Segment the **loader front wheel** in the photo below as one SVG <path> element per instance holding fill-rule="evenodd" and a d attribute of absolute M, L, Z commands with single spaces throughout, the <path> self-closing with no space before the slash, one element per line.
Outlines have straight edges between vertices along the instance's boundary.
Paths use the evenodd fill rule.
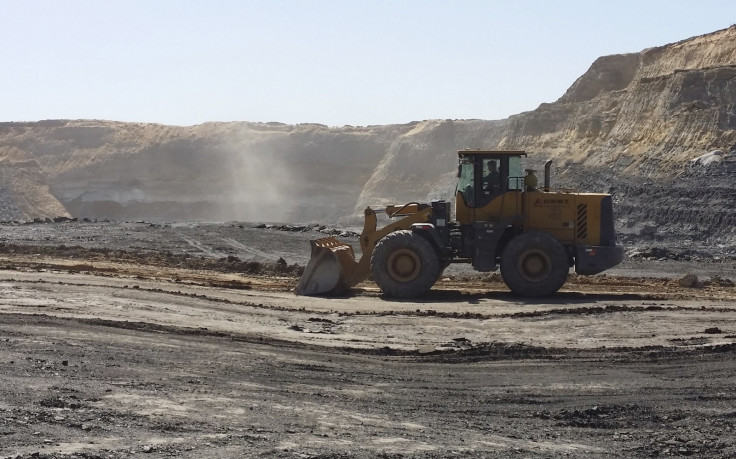
<path fill-rule="evenodd" d="M 518 295 L 528 297 L 543 297 L 556 293 L 566 280 L 569 270 L 569 260 L 564 248 L 555 238 L 546 233 L 536 231 L 521 234 L 510 241 L 507 245 L 502 254 L 500 266 L 503 279 L 512 292 Z"/>
<path fill-rule="evenodd" d="M 441 265 L 436 252 L 430 243 L 422 237 L 410 231 L 397 231 L 389 234 L 379 241 L 371 258 L 371 268 L 375 282 L 387 296 L 402 298 L 413 298 L 421 296 L 427 293 L 437 280 L 441 272 Z"/>

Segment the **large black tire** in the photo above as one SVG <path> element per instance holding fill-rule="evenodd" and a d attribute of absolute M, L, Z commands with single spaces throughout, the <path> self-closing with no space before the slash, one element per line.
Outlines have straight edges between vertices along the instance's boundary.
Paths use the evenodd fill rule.
<path fill-rule="evenodd" d="M 371 269 L 375 281 L 381 289 L 387 296 L 401 298 L 415 298 L 426 294 L 437 280 L 441 272 L 441 265 L 437 253 L 431 244 L 421 236 L 410 231 L 397 231 L 389 234 L 380 240 L 375 249 L 371 259 Z"/>
<path fill-rule="evenodd" d="M 569 259 L 565 250 L 557 240 L 547 233 L 534 231 L 523 233 L 509 241 L 502 254 L 500 267 L 503 280 L 513 293 L 526 297 L 541 297 L 554 294 L 565 283 L 569 270 Z"/>

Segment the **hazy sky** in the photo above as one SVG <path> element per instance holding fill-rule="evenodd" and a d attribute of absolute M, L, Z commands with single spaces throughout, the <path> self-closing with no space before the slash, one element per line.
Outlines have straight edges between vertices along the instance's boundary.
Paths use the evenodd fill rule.
<path fill-rule="evenodd" d="M 188 125 L 209 121 L 278 121 L 288 123 L 316 122 L 334 126 L 400 123 L 433 118 L 499 119 L 557 100 L 598 56 L 639 51 L 725 28 L 736 23 L 736 6 L 733 0 L 576 0 L 359 0 L 203 0 L 199 1 L 177 0 L 0 0 L 0 42 L 3 46 L 0 79 L 0 121 L 25 121 L 86 118 Z"/>

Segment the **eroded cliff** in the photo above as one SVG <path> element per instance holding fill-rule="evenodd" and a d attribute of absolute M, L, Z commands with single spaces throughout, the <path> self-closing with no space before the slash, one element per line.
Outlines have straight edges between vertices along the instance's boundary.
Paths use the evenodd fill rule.
<path fill-rule="evenodd" d="M 0 123 L 0 203 L 0 220 L 67 215 L 95 218 L 167 220 L 331 221 L 359 216 L 364 206 L 451 197 L 454 185 L 456 149 L 523 149 L 531 152 L 530 165 L 539 167 L 546 158 L 555 159 L 555 181 L 591 191 L 610 191 L 621 196 L 633 180 L 660 186 L 680 174 L 690 160 L 716 148 L 727 152 L 736 142 L 736 26 L 728 29 L 631 54 L 601 57 L 556 101 L 503 120 L 430 120 L 399 125 L 337 128 L 314 124 L 293 125 L 243 122 L 211 123 L 187 127 L 91 120 L 57 120 L 28 123 Z M 721 183 L 730 176 L 722 166 L 715 182 Z M 680 175 L 697 187 L 700 176 Z"/>

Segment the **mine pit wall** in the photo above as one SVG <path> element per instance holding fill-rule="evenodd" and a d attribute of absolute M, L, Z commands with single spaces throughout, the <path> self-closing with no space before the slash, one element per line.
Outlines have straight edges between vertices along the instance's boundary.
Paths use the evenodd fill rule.
<path fill-rule="evenodd" d="M 736 153 L 732 160 L 684 171 L 675 177 L 652 178 L 614 174 L 606 168 L 595 169 L 578 166 L 570 166 L 562 176 L 553 178 L 553 185 L 564 187 L 583 189 L 594 189 L 605 183 L 601 191 L 611 193 L 613 198 L 617 232 L 620 240 L 628 247 L 667 247 L 681 251 L 692 249 L 704 251 L 721 258 L 725 256 L 736 257 L 736 212 L 732 211 L 736 198 L 736 188 L 732 185 L 736 176 Z"/>
<path fill-rule="evenodd" d="M 454 203 L 456 153 L 450 144 L 463 148 L 493 149 L 501 145 L 509 149 L 523 148 L 533 152 L 525 163 L 541 172 L 545 160 L 553 158 L 552 187 L 582 191 L 609 193 L 613 195 L 617 230 L 626 243 L 681 247 L 713 247 L 717 253 L 736 249 L 736 213 L 732 210 L 736 198 L 736 188 L 732 185 L 736 176 L 736 150 L 722 163 L 686 171 L 689 160 L 702 154 L 705 150 L 678 150 L 679 160 L 670 159 L 664 150 L 649 154 L 645 163 L 635 163 L 632 156 L 622 155 L 618 162 L 614 160 L 617 141 L 602 142 L 597 150 L 590 149 L 583 159 L 565 155 L 567 147 L 550 148 L 551 145 L 565 145 L 565 142 L 542 141 L 551 151 L 545 155 L 545 148 L 526 148 L 533 140 L 520 134 L 523 114 L 517 118 L 498 122 L 454 121 L 449 120 L 424 123 L 395 141 L 363 189 L 351 219 L 343 219 L 352 224 L 359 224 L 364 206 L 415 201 L 426 202 L 431 199 L 447 199 Z M 670 129 L 673 136 L 687 136 L 691 148 L 697 135 L 692 126 L 703 126 L 702 118 L 688 121 L 685 115 L 680 133 Z M 699 130 L 701 139 L 714 138 L 728 146 L 736 144 L 733 130 L 726 132 L 715 130 Z M 699 115 L 713 116 L 702 110 Z M 530 113 L 532 120 L 539 113 Z M 566 123 L 578 127 L 579 123 Z M 543 137 L 536 131 L 536 138 Z"/>
<path fill-rule="evenodd" d="M 144 142 L 132 151 L 122 151 L 110 158 L 89 161 L 61 171 L 50 178 L 53 191 L 74 215 L 92 218 L 143 218 L 154 221 L 184 219 L 226 221 L 232 220 L 293 222 L 314 220 L 333 221 L 349 213 L 354 206 L 362 187 L 394 138 L 412 129 L 411 125 L 330 128 L 322 125 L 285 125 L 278 123 L 211 123 L 204 127 L 178 128 L 168 137 L 158 138 L 155 145 Z"/>
<path fill-rule="evenodd" d="M 331 127 L 315 124 L 287 125 L 280 123 L 209 123 L 187 127 L 88 120 L 56 120 L 33 123 L 0 123 L 0 160 L 35 163 L 38 170 L 25 182 L 38 184 L 38 199 L 28 200 L 19 181 L 9 178 L 1 184 L 0 202 L 7 215 L 32 217 L 27 202 L 57 201 L 56 207 L 38 207 L 62 215 L 68 209 L 73 216 L 116 219 L 314 222 L 360 222 L 364 206 L 453 198 L 457 149 L 523 149 L 531 153 L 527 164 L 539 170 L 546 159 L 554 159 L 553 184 L 585 191 L 613 193 L 620 230 L 646 237 L 683 231 L 683 240 L 726 240 L 733 231 L 730 214 L 732 169 L 712 170 L 716 177 L 682 174 L 688 161 L 716 148 L 727 151 L 736 143 L 736 27 L 642 52 L 599 58 L 557 102 L 541 104 L 537 109 L 496 121 L 470 120 L 430 120 L 390 126 Z M 683 218 L 698 225 L 682 225 Z"/>
<path fill-rule="evenodd" d="M 50 192 L 46 176 L 35 161 L 20 161 L 0 160 L 0 221 L 26 221 L 38 218 L 67 217 L 71 216 L 61 202 Z"/>

